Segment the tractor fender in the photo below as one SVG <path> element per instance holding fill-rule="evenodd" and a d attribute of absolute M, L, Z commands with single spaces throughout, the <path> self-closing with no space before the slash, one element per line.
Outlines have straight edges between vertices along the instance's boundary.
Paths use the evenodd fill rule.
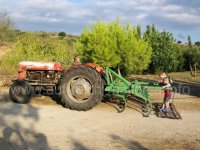
<path fill-rule="evenodd" d="M 73 65 L 68 68 L 62 71 L 64 72 L 64 73 L 72 69 L 73 68 L 75 68 L 81 66 L 85 67 L 89 67 L 95 70 L 100 74 L 105 74 L 105 70 L 101 67 L 96 64 L 92 63 L 83 63 L 85 64 L 81 64 Z"/>

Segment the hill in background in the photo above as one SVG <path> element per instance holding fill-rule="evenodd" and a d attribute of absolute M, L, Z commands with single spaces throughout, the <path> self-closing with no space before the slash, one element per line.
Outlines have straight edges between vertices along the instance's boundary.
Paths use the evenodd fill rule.
<path fill-rule="evenodd" d="M 13 74 L 13 72 L 17 72 L 17 65 L 19 61 L 27 60 L 32 61 L 52 61 L 53 59 L 59 62 L 63 63 L 64 66 L 68 66 L 72 64 L 76 42 L 78 41 L 78 36 L 70 35 L 59 36 L 59 33 L 53 32 L 23 32 L 18 30 L 17 33 L 18 34 L 12 34 L 16 36 L 11 39 L 13 40 L 2 41 L 0 47 L 0 74 Z M 11 31 L 15 33 L 16 33 L 16 31 Z"/>

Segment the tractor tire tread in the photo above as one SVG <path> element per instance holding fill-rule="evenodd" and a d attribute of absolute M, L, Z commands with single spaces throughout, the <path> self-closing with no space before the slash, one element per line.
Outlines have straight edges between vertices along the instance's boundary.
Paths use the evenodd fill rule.
<path fill-rule="evenodd" d="M 80 66 L 73 68 L 66 72 L 61 80 L 61 100 L 64 104 L 65 107 L 70 109 L 73 110 L 82 111 L 86 111 L 91 109 L 97 105 L 101 100 L 103 96 L 104 90 L 104 86 L 103 81 L 100 74 L 97 71 L 90 67 L 86 66 Z M 64 83 L 68 82 L 68 81 L 79 73 L 82 73 L 89 76 L 91 78 L 92 82 L 96 82 L 92 84 L 94 84 L 99 86 L 99 91 L 95 91 L 96 93 L 96 95 L 93 95 L 93 98 L 84 103 L 78 103 L 80 104 L 73 102 L 67 95 L 66 97 L 66 93 L 62 92 L 67 90 L 65 89 L 64 88 Z M 96 90 L 98 89 L 94 89 L 92 90 Z"/>
<path fill-rule="evenodd" d="M 11 86 L 9 90 L 9 96 L 12 102 L 13 101 L 15 103 L 24 104 L 29 103 L 31 99 L 33 92 L 33 90 L 30 84 L 27 82 L 23 80 L 16 80 Z M 26 93 L 24 94 L 26 95 L 21 96 L 17 95 L 17 93 L 15 92 L 19 90 L 19 86 L 22 86 L 24 89 Z"/>

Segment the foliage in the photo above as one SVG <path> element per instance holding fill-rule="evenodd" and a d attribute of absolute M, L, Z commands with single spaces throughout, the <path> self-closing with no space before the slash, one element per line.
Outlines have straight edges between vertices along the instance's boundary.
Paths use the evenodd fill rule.
<path fill-rule="evenodd" d="M 13 31 L 14 27 L 14 23 L 10 18 L 7 12 L 0 12 L 0 45 L 4 43 L 5 42 L 7 42 L 14 41 L 16 32 L 15 31 L 14 29 Z"/>
<path fill-rule="evenodd" d="M 69 34 L 65 37 L 64 41 L 65 40 L 70 47 L 74 48 L 75 46 L 74 45 L 79 41 L 79 37 L 78 36 L 70 35 Z"/>
<path fill-rule="evenodd" d="M 151 72 L 156 73 L 154 72 L 164 71 L 169 72 L 174 71 L 178 68 L 179 64 L 179 60 L 181 56 L 181 52 L 178 48 L 174 43 L 174 39 L 172 34 L 168 32 L 164 31 L 161 32 L 156 29 L 154 25 L 150 26 L 148 25 L 146 29 L 146 31 L 144 35 L 144 39 L 149 42 L 153 50 L 150 66 L 148 71 Z"/>
<path fill-rule="evenodd" d="M 180 43 L 177 43 L 175 44 L 176 50 L 178 52 L 178 56 L 177 60 L 178 58 L 177 62 L 178 60 L 178 65 L 176 69 L 177 70 L 172 70 L 175 71 L 187 71 L 188 69 L 188 67 L 186 63 L 184 62 L 186 62 L 185 57 L 185 53 L 186 49 L 185 45 L 184 45 Z"/>
<path fill-rule="evenodd" d="M 67 36 L 66 35 L 66 33 L 64 32 L 60 32 L 59 31 L 58 36 L 63 37 Z"/>
<path fill-rule="evenodd" d="M 53 59 L 60 62 L 65 62 L 64 64 L 65 66 L 70 64 L 72 60 L 72 58 L 71 60 L 72 55 L 67 44 L 64 41 L 56 39 L 44 38 L 41 36 L 37 34 L 31 33 L 26 33 L 22 34 L 12 48 L 15 49 L 0 61 L 0 68 L 9 68 L 10 71 L 15 71 L 16 69 L 16 65 L 17 65 L 19 61 L 26 61 L 24 60 L 33 61 L 52 61 Z"/>
<path fill-rule="evenodd" d="M 196 42 L 195 41 L 195 45 L 200 46 L 200 41 Z"/>
<path fill-rule="evenodd" d="M 86 28 L 82 33 L 80 37 L 80 42 L 78 47 L 78 51 L 82 56 L 82 60 L 87 63 L 88 61 L 93 62 L 101 66 L 106 67 L 115 67 L 122 68 L 126 73 L 133 72 L 140 72 L 147 68 L 150 60 L 151 54 L 151 48 L 145 40 L 140 39 L 141 33 L 139 27 L 135 28 L 130 25 L 128 22 L 126 27 L 121 25 L 119 19 L 114 22 L 108 23 L 104 23 L 100 21 L 93 25 L 92 29 Z"/>
<path fill-rule="evenodd" d="M 191 47 L 192 45 L 191 36 L 188 36 L 188 46 Z"/>
<path fill-rule="evenodd" d="M 186 49 L 184 55 L 185 59 L 185 63 L 188 67 L 189 66 L 190 71 L 191 75 L 195 77 L 196 75 L 196 73 L 199 66 L 200 68 L 200 47 L 191 45 L 192 41 L 191 43 L 191 38 L 188 38 L 188 45 Z M 188 37 L 190 37 L 189 35 Z"/>
<path fill-rule="evenodd" d="M 180 44 L 183 42 L 179 40 L 178 41 L 177 43 Z"/>

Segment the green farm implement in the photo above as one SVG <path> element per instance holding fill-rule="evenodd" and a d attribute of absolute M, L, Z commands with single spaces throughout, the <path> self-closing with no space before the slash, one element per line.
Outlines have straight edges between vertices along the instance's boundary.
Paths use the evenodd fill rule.
<path fill-rule="evenodd" d="M 156 82 L 140 82 L 136 80 L 131 82 L 130 82 L 112 70 L 108 68 L 106 68 L 106 78 L 107 84 L 104 90 L 110 94 L 113 94 L 120 98 L 121 102 L 123 105 L 122 109 L 120 110 L 121 112 L 125 109 L 127 101 L 129 96 L 133 96 L 136 98 L 145 105 L 145 108 L 143 110 L 143 114 L 147 117 L 150 113 L 153 107 L 152 102 L 152 100 L 148 92 L 149 89 L 154 89 L 161 90 L 161 86 Z"/>

